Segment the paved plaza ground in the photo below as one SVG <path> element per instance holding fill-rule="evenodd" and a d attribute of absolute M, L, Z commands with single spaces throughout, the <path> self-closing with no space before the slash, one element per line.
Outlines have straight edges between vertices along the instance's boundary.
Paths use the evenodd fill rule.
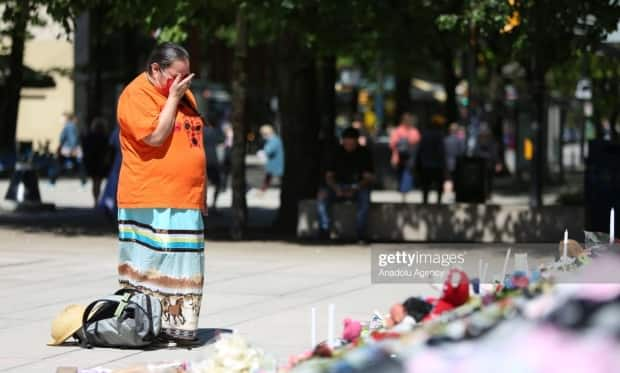
<path fill-rule="evenodd" d="M 376 244 L 367 246 L 345 245 L 315 245 L 301 242 L 269 241 L 233 242 L 206 240 L 206 282 L 200 321 L 200 336 L 206 345 L 193 349 L 167 349 L 150 351 L 106 349 L 85 350 L 75 346 L 47 347 L 51 321 L 65 305 L 72 303 L 86 304 L 117 289 L 117 246 L 114 233 L 106 230 L 89 230 L 78 232 L 59 228 L 64 212 L 44 214 L 46 220 L 57 220 L 49 228 L 38 229 L 39 222 L 33 218 L 13 219 L 14 213 L 0 211 L 0 295 L 4 301 L 0 313 L 0 372 L 53 372 L 60 366 L 96 367 L 127 367 L 136 363 L 182 359 L 198 359 L 206 357 L 213 351 L 213 345 L 207 342 L 213 329 L 233 329 L 280 362 L 285 362 L 290 354 L 299 353 L 310 347 L 310 309 L 316 306 L 318 314 L 318 338 L 326 338 L 328 303 L 336 306 L 337 334 L 341 332 L 341 321 L 345 316 L 367 321 L 374 310 L 386 312 L 392 304 L 413 295 L 437 295 L 437 288 L 427 283 L 378 284 L 371 282 L 371 254 L 373 249 L 394 249 L 407 248 L 436 253 L 466 252 L 468 271 L 475 271 L 479 257 L 489 262 L 489 277 L 500 272 L 508 245 Z M 47 190 L 48 186 L 41 186 L 44 198 L 58 204 L 86 210 L 88 203 L 88 185 L 84 188 L 72 180 Z M 550 261 L 554 249 L 553 245 L 524 245 L 512 246 L 512 252 L 528 251 L 531 267 L 537 262 Z M 4 193 L 5 184 L 0 184 L 0 193 Z"/>

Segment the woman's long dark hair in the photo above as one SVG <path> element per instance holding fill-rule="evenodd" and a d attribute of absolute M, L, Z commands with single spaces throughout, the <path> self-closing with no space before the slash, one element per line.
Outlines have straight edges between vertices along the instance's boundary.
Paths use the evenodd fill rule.
<path fill-rule="evenodd" d="M 151 65 L 156 62 L 163 69 L 169 67 L 174 61 L 178 60 L 182 60 L 189 59 L 189 54 L 187 50 L 181 46 L 175 43 L 169 42 L 165 42 L 156 46 L 151 53 L 147 61 L 146 70 L 151 75 Z"/>

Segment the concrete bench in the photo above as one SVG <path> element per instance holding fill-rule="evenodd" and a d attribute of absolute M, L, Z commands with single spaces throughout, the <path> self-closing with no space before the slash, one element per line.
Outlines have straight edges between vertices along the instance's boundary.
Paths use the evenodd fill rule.
<path fill-rule="evenodd" d="M 559 242 L 563 237 L 563 231 L 567 228 L 571 237 L 583 241 L 584 213 L 582 206 L 549 206 L 533 209 L 528 206 L 510 205 L 458 204 L 427 205 L 396 203 L 373 203 L 370 207 L 367 236 L 374 241 L 423 241 L 446 242 L 503 242 L 507 243 L 520 242 Z M 332 212 L 333 222 L 332 231 L 341 239 L 351 239 L 355 237 L 355 204 L 347 202 L 333 205 Z M 316 200 L 304 200 L 299 203 L 297 234 L 299 238 L 308 238 L 315 237 L 318 231 Z"/>

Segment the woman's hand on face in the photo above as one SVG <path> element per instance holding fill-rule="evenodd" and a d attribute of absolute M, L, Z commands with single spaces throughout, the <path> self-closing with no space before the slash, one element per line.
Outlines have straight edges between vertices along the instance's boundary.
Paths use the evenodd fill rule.
<path fill-rule="evenodd" d="M 193 78 L 195 74 L 191 73 L 187 77 L 183 78 L 179 75 L 176 76 L 171 86 L 170 87 L 170 91 L 169 95 L 173 97 L 178 99 L 182 98 L 189 87 Z"/>

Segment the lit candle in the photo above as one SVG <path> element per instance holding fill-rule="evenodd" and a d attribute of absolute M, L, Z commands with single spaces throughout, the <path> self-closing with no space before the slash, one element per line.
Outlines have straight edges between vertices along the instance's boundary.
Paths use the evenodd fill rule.
<path fill-rule="evenodd" d="M 312 306 L 311 311 L 311 348 L 315 347 L 317 343 L 316 322 L 316 308 Z"/>
<path fill-rule="evenodd" d="M 563 260 L 566 260 L 567 256 L 568 238 L 568 232 L 566 228 L 564 233 L 563 250 L 563 257 L 562 255 Z"/>
<path fill-rule="evenodd" d="M 613 207 L 610 212 L 610 219 L 609 236 L 609 240 L 610 244 L 613 244 L 615 240 L 615 212 Z"/>
<path fill-rule="evenodd" d="M 334 331 L 335 309 L 335 305 L 333 304 L 329 304 L 328 309 L 328 341 L 327 339 L 328 346 L 332 347 L 334 344 Z"/>
<path fill-rule="evenodd" d="M 506 276 L 508 265 L 511 253 L 511 248 L 509 248 L 506 253 L 505 260 L 504 262 L 502 276 L 500 280 L 502 284 Z"/>

